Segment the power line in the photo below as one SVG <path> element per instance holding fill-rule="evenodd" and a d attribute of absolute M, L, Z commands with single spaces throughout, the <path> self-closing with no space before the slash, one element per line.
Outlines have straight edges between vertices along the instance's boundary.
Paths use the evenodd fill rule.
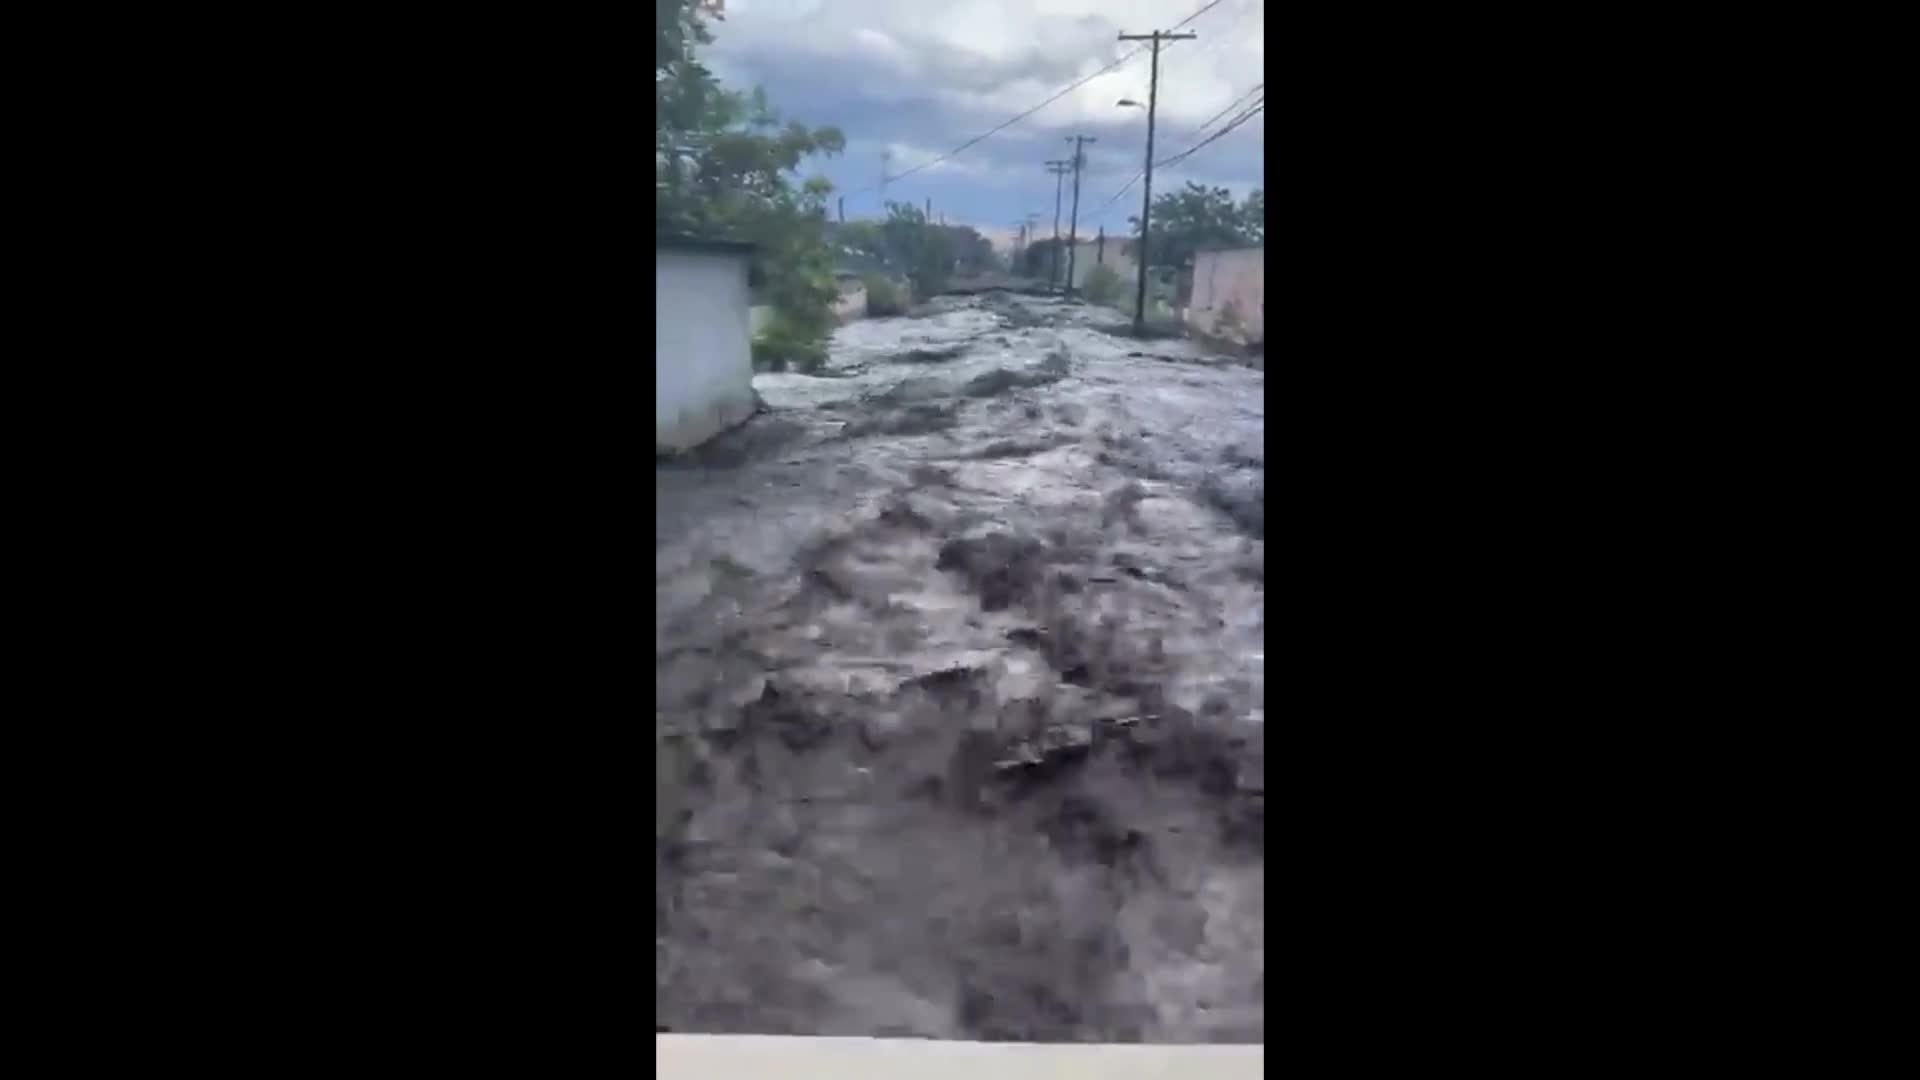
<path fill-rule="evenodd" d="M 1176 163 L 1183 160 L 1209 142 L 1242 123 L 1253 113 L 1263 108 L 1264 98 L 1259 104 L 1247 113 L 1239 116 L 1226 128 L 1191 148 L 1162 162 L 1155 162 L 1156 168 Z M 1198 127 L 1195 133 L 1199 133 L 1234 109 L 1241 108 L 1248 98 L 1263 90 L 1265 83 L 1261 83 L 1236 100 L 1225 109 Z M 1145 176 L 1144 169 L 1135 174 L 1124 186 L 1101 204 L 1094 214 L 1101 215 Z"/>
<path fill-rule="evenodd" d="M 1060 239 L 1059 230 L 1063 177 L 1070 169 L 1072 163 L 1065 160 L 1051 160 L 1046 163 L 1047 171 L 1056 176 L 1056 203 L 1054 215 L 1052 246 L 1049 279 L 1049 289 L 1053 287 L 1058 277 L 1060 248 Z"/>
<path fill-rule="evenodd" d="M 1264 97 L 1261 100 L 1220 130 L 1189 149 L 1165 161 L 1156 163 L 1156 167 L 1164 167 L 1173 165 L 1183 161 L 1199 150 L 1227 134 L 1264 109 Z"/>
<path fill-rule="evenodd" d="M 886 178 L 886 182 L 891 183 L 950 159 L 964 151 L 1020 121 L 1030 116 L 1096 78 L 1117 68 L 1147 50 L 1137 49 L 1095 72 L 1070 85 L 1036 106 L 971 139 L 950 151 L 922 164 Z M 876 189 L 866 188 L 854 193 L 858 195 Z"/>
<path fill-rule="evenodd" d="M 1236 98 L 1223 109 L 1194 129 L 1193 135 L 1198 136 L 1214 123 L 1234 110 L 1242 107 L 1247 100 L 1264 89 L 1264 81 Z M 1089 219 L 1101 220 L 1107 208 L 1124 196 L 1146 174 L 1144 169 L 1136 172 L 1128 182 L 1100 205 Z M 1225 34 L 1212 40 L 1198 55 L 1207 55 L 1231 38 L 1232 31 L 1238 28 L 1253 9 L 1249 8 L 1242 10 L 1240 15 Z M 1196 14 L 1200 14 L 1215 5 L 1211 5 Z M 1178 42 L 1169 42 L 1165 47 L 1170 47 Z"/>
<path fill-rule="evenodd" d="M 1227 35 L 1209 39 L 1196 53 L 1191 53 L 1197 62 L 1199 58 L 1209 55 L 1231 40 Z M 1176 30 L 1216 7 L 1221 0 L 1215 0 L 1174 25 L 1172 29 Z M 1175 46 L 1185 44 L 1193 38 L 1178 38 L 1161 41 L 1161 55 L 1165 57 Z M 1245 18 L 1247 12 L 1243 11 L 1240 18 L 1235 21 L 1232 28 L 1236 28 Z M 1149 47 L 1142 45 L 1142 52 Z"/>
<path fill-rule="evenodd" d="M 1237 98 L 1224 109 L 1197 127 L 1194 134 L 1198 135 L 1226 114 L 1242 107 L 1249 98 L 1263 90 L 1263 82 Z M 1122 188 L 1104 202 L 1096 213 L 1101 212 L 1124 195 L 1136 183 L 1144 176 L 1144 169 L 1134 175 Z"/>
<path fill-rule="evenodd" d="M 1084 145 L 1097 142 L 1097 138 L 1081 135 L 1067 136 L 1067 140 L 1076 143 L 1073 161 L 1073 199 L 1068 238 L 1068 269 L 1064 291 L 1068 296 L 1073 293 L 1077 260 L 1077 220 L 1080 198 L 1081 174 L 1085 164 Z"/>
<path fill-rule="evenodd" d="M 1147 122 L 1144 171 L 1145 175 L 1141 216 L 1141 236 L 1139 246 L 1139 273 L 1137 281 L 1133 331 L 1136 337 L 1144 336 L 1149 262 L 1148 252 L 1154 148 L 1155 126 L 1161 45 L 1163 41 L 1196 38 L 1196 34 L 1191 32 L 1181 33 L 1176 30 L 1167 31 L 1155 30 L 1143 35 L 1120 33 L 1120 40 L 1147 40 L 1151 42 L 1152 58 L 1147 109 Z"/>
<path fill-rule="evenodd" d="M 992 129 L 929 161 L 893 176 L 883 178 L 881 189 L 887 183 L 894 182 L 947 160 L 1043 109 L 1096 78 L 1114 70 L 1148 50 L 1145 45 L 1130 52 L 1104 67 L 1071 84 L 1032 108 L 1015 116 Z M 1212 0 L 1173 26 L 1176 30 L 1216 7 L 1225 0 Z M 860 195 L 877 188 L 865 188 L 851 194 Z"/>
<path fill-rule="evenodd" d="M 1247 99 L 1264 89 L 1264 83 L 1260 83 L 1238 98 L 1232 103 L 1196 128 L 1194 132 L 1196 136 L 1202 133 L 1210 126 L 1228 113 L 1243 106 Z"/>
<path fill-rule="evenodd" d="M 1177 29 L 1183 26 L 1209 11 L 1220 4 L 1224 0 L 1212 0 L 1212 2 L 1206 4 L 1201 8 L 1179 22 L 1173 25 L 1172 29 Z"/>
<path fill-rule="evenodd" d="M 1235 32 L 1260 5 L 1243 6 L 1238 15 L 1226 30 L 1212 36 L 1196 50 L 1188 50 L 1181 55 L 1191 57 L 1195 63 L 1190 65 L 1183 62 L 1176 66 L 1183 75 L 1189 68 L 1196 67 L 1202 59 L 1241 39 L 1235 38 Z M 1167 50 L 1173 43 L 1163 46 L 1163 56 Z"/>

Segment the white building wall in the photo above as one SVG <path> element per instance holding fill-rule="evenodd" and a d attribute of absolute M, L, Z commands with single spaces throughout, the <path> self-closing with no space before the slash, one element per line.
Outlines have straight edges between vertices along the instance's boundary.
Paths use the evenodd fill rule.
<path fill-rule="evenodd" d="M 748 257 L 744 254 L 656 249 L 656 352 L 657 450 L 685 450 L 750 417 L 755 407 L 749 324 Z"/>
<path fill-rule="evenodd" d="M 1106 238 L 1103 257 L 1097 241 L 1078 241 L 1076 254 L 1071 265 L 1073 285 L 1076 290 L 1084 290 L 1089 276 L 1097 265 L 1104 265 L 1112 269 L 1129 288 L 1125 295 L 1130 306 L 1137 277 L 1137 267 L 1132 258 L 1122 253 L 1125 238 L 1115 236 Z M 1063 264 L 1061 274 L 1066 275 L 1068 266 Z M 1062 259 L 1069 257 L 1067 251 L 1063 249 Z"/>
<path fill-rule="evenodd" d="M 1237 336 L 1247 342 L 1264 342 L 1264 247 L 1205 252 L 1195 255 L 1191 302 L 1187 312 L 1188 324 L 1206 335 L 1222 334 L 1221 315 L 1231 303 L 1238 317 L 1240 331 Z"/>
<path fill-rule="evenodd" d="M 839 293 L 833 305 L 833 313 L 840 322 L 847 322 L 863 318 L 867 312 L 867 292 L 865 284 L 859 281 L 841 281 L 839 285 Z"/>

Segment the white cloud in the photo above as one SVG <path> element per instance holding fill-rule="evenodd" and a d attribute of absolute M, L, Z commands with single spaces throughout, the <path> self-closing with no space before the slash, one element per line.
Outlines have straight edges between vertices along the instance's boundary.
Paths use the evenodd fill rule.
<path fill-rule="evenodd" d="M 1116 35 L 1169 28 L 1203 5 L 1201 0 L 746 0 L 728 0 L 726 20 L 713 26 L 715 41 L 702 56 L 731 87 L 766 85 L 776 110 L 809 124 L 837 124 L 849 140 L 846 154 L 831 166 L 850 202 L 871 210 L 881 148 L 892 149 L 892 175 L 919 166 L 986 132 L 1140 46 Z M 1043 202 L 1051 209 L 1052 185 L 1038 162 L 1068 154 L 1062 141 L 1068 133 L 1093 134 L 1085 196 L 1100 204 L 1137 171 L 1145 142 L 1145 110 L 1116 107 L 1119 98 L 1147 99 L 1149 62 L 1143 54 L 947 161 L 920 170 L 887 196 L 910 199 L 924 187 L 956 206 L 966 191 L 978 192 L 990 221 L 1013 218 Z M 1263 81 L 1263 0 L 1224 0 L 1188 25 L 1200 38 L 1162 47 L 1155 156 L 1180 153 L 1223 125 L 1231 112 L 1203 132 L 1199 128 Z M 1232 183 L 1233 188 L 1262 172 L 1264 128 L 1258 117 L 1188 159 L 1163 182 Z"/>
<path fill-rule="evenodd" d="M 969 161 L 964 155 L 938 160 L 945 150 L 926 147 L 900 142 L 891 142 L 886 147 L 890 154 L 890 173 L 897 175 L 910 169 L 959 175 L 980 175 L 991 171 L 977 159 Z"/>
<path fill-rule="evenodd" d="M 885 60 L 897 76 L 914 79 L 956 105 L 1009 116 L 1031 107 L 1076 78 L 1090 73 L 1140 44 L 1117 41 L 1117 34 L 1168 27 L 1201 6 L 1188 0 L 955 0 L 934 4 L 876 0 L 734 0 L 725 22 L 716 26 L 716 51 L 736 68 L 752 69 L 755 59 L 782 56 Z M 1159 112 L 1170 124 L 1194 126 L 1263 79 L 1263 0 L 1226 0 L 1189 26 L 1200 38 L 1163 47 Z M 1042 110 L 1028 122 L 1053 128 L 1115 123 L 1115 99 L 1125 96 L 1145 101 L 1150 61 L 1143 55 Z M 969 72 L 996 76 L 977 88 L 966 88 Z M 872 73 L 847 69 L 844 78 L 871 77 Z"/>

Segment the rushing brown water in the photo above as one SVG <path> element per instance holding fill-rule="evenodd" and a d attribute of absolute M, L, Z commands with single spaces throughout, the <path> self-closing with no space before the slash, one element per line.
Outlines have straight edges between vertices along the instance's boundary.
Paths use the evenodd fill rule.
<path fill-rule="evenodd" d="M 1251 1042 L 1263 1041 L 1264 743 L 1264 375 L 1178 341 L 1139 342 L 1105 333 L 1113 312 L 996 292 L 940 302 L 920 317 L 860 321 L 837 332 L 828 377 L 761 375 L 755 382 L 769 409 L 688 459 L 657 468 L 657 1026 L 674 1031 L 1077 1041 Z"/>

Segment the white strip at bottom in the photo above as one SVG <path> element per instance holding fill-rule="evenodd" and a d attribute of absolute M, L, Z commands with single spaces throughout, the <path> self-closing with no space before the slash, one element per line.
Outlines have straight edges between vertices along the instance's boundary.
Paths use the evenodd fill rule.
<path fill-rule="evenodd" d="M 1250 1080 L 1263 1076 L 1264 1047 L 1259 1045 L 1021 1044 L 930 1040 L 753 1036 L 656 1035 L 656 1063 L 660 1080 L 854 1080 L 895 1076 L 911 1080 L 1016 1080 L 1146 1080 L 1153 1077 L 1186 1080 Z"/>

